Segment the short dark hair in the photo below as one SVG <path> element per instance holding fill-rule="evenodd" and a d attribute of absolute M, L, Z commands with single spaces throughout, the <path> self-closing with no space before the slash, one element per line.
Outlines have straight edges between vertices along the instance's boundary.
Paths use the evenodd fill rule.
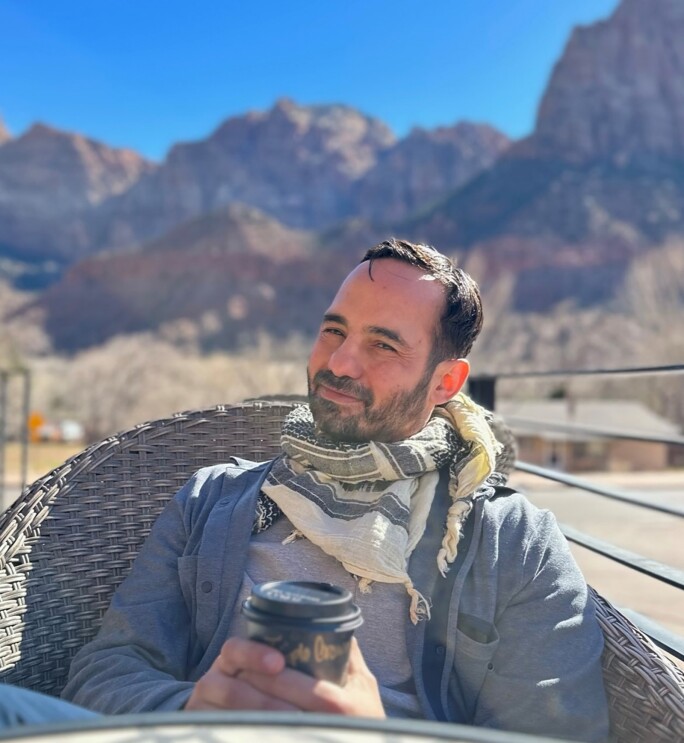
<path fill-rule="evenodd" d="M 360 263 L 369 262 L 369 275 L 372 279 L 372 264 L 377 260 L 392 258 L 417 267 L 423 270 L 444 286 L 446 290 L 444 308 L 439 324 L 436 329 L 430 361 L 433 368 L 441 361 L 452 358 L 463 358 L 467 356 L 481 330 L 483 322 L 483 315 L 480 291 L 476 283 L 470 275 L 455 265 L 449 258 L 430 246 L 412 243 L 394 238 L 380 243 L 367 251 Z"/>

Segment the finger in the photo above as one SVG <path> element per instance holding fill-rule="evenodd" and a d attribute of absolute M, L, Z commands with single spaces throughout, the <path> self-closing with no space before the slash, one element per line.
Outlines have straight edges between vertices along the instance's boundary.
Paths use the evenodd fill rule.
<path fill-rule="evenodd" d="M 285 666 L 285 658 L 280 652 L 262 643 L 235 637 L 228 640 L 222 647 L 217 663 L 219 669 L 228 676 L 234 676 L 243 671 L 270 674 L 278 674 Z"/>
<path fill-rule="evenodd" d="M 227 709 L 242 710 L 297 711 L 297 707 L 287 701 L 270 695 L 261 691 L 243 678 L 228 677 L 218 671 L 208 673 L 197 682 L 192 706 L 192 710 L 223 710 Z M 262 674 L 253 674 L 257 677 Z"/>
<path fill-rule="evenodd" d="M 356 637 L 352 637 L 350 647 L 348 667 L 348 672 L 350 675 L 358 672 L 370 672 L 361 651 Z"/>
<path fill-rule="evenodd" d="M 258 674 L 247 671 L 241 672 L 240 679 L 245 680 L 252 688 L 256 689 L 268 697 L 275 697 L 300 709 L 312 712 L 332 713 L 340 711 L 340 697 L 341 687 L 331 682 L 315 679 L 308 675 L 292 669 L 286 668 L 280 674 L 274 675 Z"/>

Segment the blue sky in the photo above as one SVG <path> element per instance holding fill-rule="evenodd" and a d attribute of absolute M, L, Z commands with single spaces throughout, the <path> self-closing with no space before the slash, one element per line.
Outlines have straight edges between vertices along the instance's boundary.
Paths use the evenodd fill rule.
<path fill-rule="evenodd" d="M 0 114 L 13 134 L 21 134 L 34 120 L 82 133 L 113 145 L 131 147 L 154 159 L 161 159 L 172 142 L 204 138 L 228 116 L 269 107 L 283 95 L 305 104 L 342 102 L 382 119 L 400 136 L 413 126 L 434 127 L 463 119 L 490 123 L 515 138 L 531 131 L 540 97 L 573 26 L 606 18 L 618 5 L 618 0 L 317 0 L 4 0 L 0 0 Z"/>

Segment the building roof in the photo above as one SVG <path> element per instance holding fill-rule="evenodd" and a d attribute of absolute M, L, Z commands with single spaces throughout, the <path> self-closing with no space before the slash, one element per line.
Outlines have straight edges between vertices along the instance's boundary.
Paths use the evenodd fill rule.
<path fill-rule="evenodd" d="M 556 431 L 543 431 L 543 424 L 571 425 L 615 431 L 626 434 L 678 437 L 682 431 L 677 424 L 655 413 L 642 403 L 632 400 L 577 400 L 571 399 L 536 400 L 505 400 L 497 401 L 496 411 L 504 418 L 517 436 L 538 434 L 548 439 L 582 441 L 594 440 L 601 438 L 586 432 L 568 433 Z"/>

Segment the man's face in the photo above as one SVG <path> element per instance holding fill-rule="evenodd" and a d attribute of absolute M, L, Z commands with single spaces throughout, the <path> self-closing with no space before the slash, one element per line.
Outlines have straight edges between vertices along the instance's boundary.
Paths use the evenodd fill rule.
<path fill-rule="evenodd" d="M 357 266 L 343 283 L 326 313 L 309 359 L 308 371 L 309 401 L 314 420 L 319 431 L 333 441 L 362 442 L 373 440 L 387 442 L 405 439 L 423 428 L 437 402 L 435 392 L 440 376 L 439 369 L 426 368 L 444 301 L 444 288 L 423 271 L 400 261 L 384 258 L 375 261 L 370 279 L 367 262 Z"/>

